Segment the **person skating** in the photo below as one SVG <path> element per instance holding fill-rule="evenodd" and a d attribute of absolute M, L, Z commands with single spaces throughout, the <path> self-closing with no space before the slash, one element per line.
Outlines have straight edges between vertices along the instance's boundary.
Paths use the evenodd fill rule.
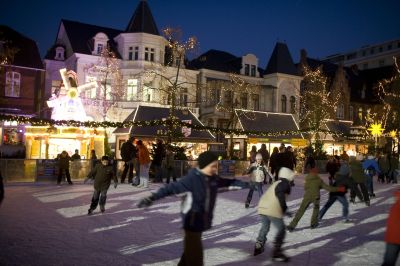
<path fill-rule="evenodd" d="M 326 170 L 329 174 L 329 178 L 328 176 L 329 181 L 329 185 L 331 185 L 333 184 L 333 180 L 336 173 L 339 170 L 340 164 L 336 157 L 337 156 L 332 156 L 328 162 L 327 162 L 326 166 Z"/>
<path fill-rule="evenodd" d="M 253 194 L 254 190 L 258 190 L 259 198 L 261 198 L 263 193 L 263 189 L 262 188 L 264 180 L 266 179 L 268 175 L 267 173 L 267 169 L 264 163 L 262 154 L 261 153 L 257 153 L 256 158 L 256 162 L 252 163 L 249 167 L 246 173 L 248 175 L 250 175 L 250 187 L 245 204 L 245 208 L 248 208 L 252 199 Z"/>
<path fill-rule="evenodd" d="M 123 184 L 128 173 L 128 183 L 132 183 L 133 181 L 133 176 L 134 160 L 136 156 L 137 151 L 133 143 L 134 143 L 135 139 L 134 137 L 130 137 L 126 142 L 122 144 L 121 149 L 121 157 L 124 162 L 124 168 L 121 177 L 121 184 L 122 182 Z"/>
<path fill-rule="evenodd" d="M 261 227 L 256 242 L 254 252 L 254 256 L 258 255 L 264 252 L 264 248 L 271 223 L 276 227 L 278 231 L 275 237 L 274 248 L 272 254 L 273 260 L 278 260 L 286 262 L 290 259 L 283 253 L 282 248 L 283 243 L 286 233 L 286 228 L 283 219 L 284 214 L 291 216 L 291 214 L 288 210 L 286 202 L 286 197 L 291 193 L 291 187 L 290 183 L 294 178 L 294 173 L 290 168 L 282 167 L 279 171 L 278 176 L 278 180 L 271 185 L 259 201 L 258 212 L 261 218 Z"/>
<path fill-rule="evenodd" d="M 352 182 L 350 178 L 350 168 L 342 156 L 340 160 L 341 165 L 337 173 L 336 173 L 333 186 L 338 187 L 345 187 L 345 189 L 337 192 L 330 192 L 328 200 L 323 207 L 319 213 L 319 220 L 322 220 L 323 217 L 328 210 L 333 204 L 337 199 L 342 205 L 343 222 L 347 223 L 351 222 L 348 217 L 349 213 L 349 205 L 348 201 L 346 197 L 347 189 L 349 189 L 353 186 Z"/>
<path fill-rule="evenodd" d="M 365 184 L 365 176 L 364 171 L 362 167 L 362 163 L 354 158 L 351 158 L 350 161 L 351 176 L 354 180 L 356 188 L 357 186 L 360 189 L 362 196 L 361 200 L 368 206 L 370 206 L 370 200 L 367 188 Z M 355 203 L 356 191 L 351 189 L 350 194 L 350 201 L 354 203 Z"/>
<path fill-rule="evenodd" d="M 69 170 L 70 157 L 66 151 L 64 149 L 61 154 L 58 160 L 59 166 L 59 170 L 58 175 L 57 184 L 60 185 L 62 178 L 63 173 L 65 173 L 67 180 L 67 181 L 71 186 L 73 183 L 71 180 L 71 178 Z"/>
<path fill-rule="evenodd" d="M 140 167 L 140 182 L 138 186 L 136 187 L 141 187 L 148 188 L 149 177 L 149 173 L 150 163 L 151 161 L 149 152 L 147 148 L 143 143 L 142 140 L 138 140 L 137 144 L 138 154 L 138 160 Z"/>
<path fill-rule="evenodd" d="M 276 163 L 278 153 L 279 153 L 278 147 L 274 147 L 273 150 L 272 154 L 271 154 L 269 163 L 270 171 L 273 176 L 275 176 L 277 171 L 277 161 Z M 270 185 L 273 181 L 273 178 L 271 177 L 270 176 L 269 183 Z"/>
<path fill-rule="evenodd" d="M 296 227 L 299 221 L 310 204 L 313 204 L 313 210 L 311 220 L 311 228 L 316 228 L 318 225 L 318 218 L 320 203 L 320 190 L 324 189 L 330 192 L 345 191 L 345 187 L 333 187 L 325 184 L 318 174 L 317 168 L 313 168 L 305 178 L 304 190 L 305 190 L 302 202 L 301 201 L 300 207 L 296 213 L 295 217 L 287 227 L 288 231 L 293 231 Z"/>
<path fill-rule="evenodd" d="M 384 261 L 382 266 L 395 266 L 400 252 L 400 225 L 399 227 L 400 221 L 400 189 L 395 192 L 396 201 L 393 206 L 392 206 L 387 220 L 387 224 L 385 236 L 386 248 L 384 257 Z"/>
<path fill-rule="evenodd" d="M 377 173 L 378 175 L 380 174 L 380 170 L 377 162 L 374 157 L 375 156 L 369 155 L 366 160 L 362 163 L 362 167 L 363 167 L 366 179 L 365 178 L 365 183 L 368 190 L 369 195 L 370 199 L 371 197 L 375 197 L 373 182 L 373 178 Z"/>
<path fill-rule="evenodd" d="M 102 213 L 105 211 L 105 207 L 107 196 L 107 192 L 111 183 L 112 178 L 114 182 L 114 188 L 116 188 L 118 181 L 116 176 L 113 170 L 113 166 L 109 164 L 109 156 L 102 156 L 101 163 L 96 165 L 94 169 L 90 172 L 88 176 L 84 182 L 85 184 L 89 178 L 94 178 L 94 192 L 92 198 L 90 207 L 88 211 L 88 215 L 91 215 L 97 207 L 99 203 L 100 209 Z"/>
<path fill-rule="evenodd" d="M 233 179 L 226 179 L 222 178 L 217 175 L 218 159 L 217 155 L 209 151 L 200 154 L 198 158 L 198 168 L 191 169 L 187 175 L 178 181 L 166 185 L 148 197 L 141 199 L 137 205 L 140 208 L 149 206 L 155 201 L 170 195 L 178 194 L 186 192 L 185 200 L 182 205 L 182 214 L 184 234 L 184 250 L 182 256 L 178 265 L 191 265 L 189 266 L 203 265 L 203 250 L 201 237 L 203 231 L 210 229 L 212 225 L 213 215 L 218 189 L 219 188 L 232 186 L 247 187 L 249 183 Z"/>

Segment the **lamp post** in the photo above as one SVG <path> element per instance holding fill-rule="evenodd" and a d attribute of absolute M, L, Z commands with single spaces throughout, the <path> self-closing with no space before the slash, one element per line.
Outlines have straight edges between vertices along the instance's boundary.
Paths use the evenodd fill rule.
<path fill-rule="evenodd" d="M 374 136 L 375 140 L 375 152 L 377 151 L 378 141 L 378 137 L 382 135 L 382 133 L 384 130 L 384 128 L 382 128 L 382 124 L 376 123 L 372 123 L 368 129 L 373 136 Z"/>

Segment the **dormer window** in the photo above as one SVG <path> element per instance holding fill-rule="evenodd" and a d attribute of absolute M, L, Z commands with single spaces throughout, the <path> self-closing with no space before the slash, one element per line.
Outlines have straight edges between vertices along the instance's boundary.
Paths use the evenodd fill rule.
<path fill-rule="evenodd" d="M 251 76 L 254 77 L 256 76 L 256 66 L 255 65 L 251 65 Z"/>
<path fill-rule="evenodd" d="M 107 35 L 101 32 L 97 33 L 93 39 L 94 39 L 94 44 L 92 54 L 99 55 L 102 53 L 103 49 L 104 49 L 107 47 L 107 43 L 109 39 L 108 39 Z"/>
<path fill-rule="evenodd" d="M 104 45 L 102 43 L 98 43 L 97 46 L 96 50 L 97 49 L 96 51 L 98 52 L 96 52 L 99 56 L 103 50 Z"/>
<path fill-rule="evenodd" d="M 245 75 L 248 76 L 249 76 L 250 70 L 250 65 L 249 64 L 245 64 Z"/>
<path fill-rule="evenodd" d="M 65 49 L 63 47 L 59 46 L 60 47 L 56 47 L 55 60 L 62 60 L 66 59 L 64 57 Z"/>
<path fill-rule="evenodd" d="M 257 74 L 258 60 L 256 56 L 252 54 L 248 54 L 242 57 L 242 65 L 241 74 L 246 76 L 257 77 Z"/>

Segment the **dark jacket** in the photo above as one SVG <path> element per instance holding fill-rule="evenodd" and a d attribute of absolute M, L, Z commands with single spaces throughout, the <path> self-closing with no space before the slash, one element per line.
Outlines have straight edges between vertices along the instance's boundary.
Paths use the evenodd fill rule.
<path fill-rule="evenodd" d="M 271 174 L 275 174 L 275 173 L 277 170 L 277 155 L 280 153 L 272 153 L 272 156 L 271 154 L 269 165 L 271 169 Z"/>
<path fill-rule="evenodd" d="M 281 153 L 278 153 L 276 157 L 276 169 L 278 173 L 279 171 L 279 169 L 283 167 L 290 168 L 288 169 L 294 170 L 294 165 L 293 156 L 290 155 L 292 154 L 285 152 Z"/>
<path fill-rule="evenodd" d="M 78 160 L 82 159 L 81 158 L 79 154 L 74 153 L 71 157 L 71 161 Z"/>
<path fill-rule="evenodd" d="M 70 158 L 68 154 L 66 157 L 60 156 L 58 160 L 60 170 L 61 169 L 69 169 L 69 166 Z"/>
<path fill-rule="evenodd" d="M 218 188 L 231 186 L 248 187 L 248 183 L 233 179 L 225 179 L 218 176 L 207 176 L 203 174 L 196 168 L 191 170 L 188 174 L 177 182 L 171 183 L 161 188 L 156 192 L 152 196 L 154 200 L 160 199 L 170 195 L 183 193 L 186 192 L 191 192 L 186 195 L 185 203 L 189 203 L 192 198 L 192 204 L 188 206 L 187 210 L 182 210 L 183 226 L 185 230 L 196 232 L 201 232 L 211 228 L 213 216 L 213 212 L 217 196 Z"/>
<path fill-rule="evenodd" d="M 270 158 L 270 155 L 267 149 L 259 149 L 258 152 L 259 153 L 261 154 L 265 165 L 268 165 L 268 162 Z"/>
<path fill-rule="evenodd" d="M 333 177 L 338 170 L 339 170 L 340 164 L 335 161 L 330 160 L 330 161 L 327 162 L 326 166 L 326 170 L 330 175 L 331 176 Z"/>
<path fill-rule="evenodd" d="M 116 176 L 113 170 L 113 166 L 112 165 L 108 165 L 106 166 L 101 163 L 98 163 L 93 170 L 89 173 L 88 177 L 93 178 L 94 178 L 94 189 L 99 191 L 106 190 L 108 189 L 111 183 L 112 178 L 116 184 L 118 181 Z"/>
<path fill-rule="evenodd" d="M 162 163 L 162 161 L 165 156 L 166 150 L 165 152 L 164 144 L 160 143 L 157 143 L 154 149 L 153 161 L 153 164 L 160 166 Z"/>
<path fill-rule="evenodd" d="M 348 164 L 346 163 L 342 163 L 338 171 L 335 176 L 335 179 L 333 185 L 336 187 L 345 187 L 346 189 L 346 191 L 344 192 L 336 192 L 330 193 L 333 195 L 344 196 L 347 192 L 347 189 L 350 189 L 354 187 L 354 181 L 351 177 L 350 179 L 350 168 Z"/>
<path fill-rule="evenodd" d="M 124 162 L 128 162 L 135 158 L 136 156 L 137 149 L 135 147 L 131 142 L 126 142 L 122 144 L 121 149 L 121 157 Z"/>

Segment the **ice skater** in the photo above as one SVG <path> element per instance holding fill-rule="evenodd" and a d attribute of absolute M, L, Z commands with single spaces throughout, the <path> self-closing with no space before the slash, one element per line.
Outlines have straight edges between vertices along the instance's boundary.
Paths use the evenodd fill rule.
<path fill-rule="evenodd" d="M 268 175 L 267 169 L 264 163 L 262 154 L 261 153 L 257 153 L 256 158 L 255 156 L 256 161 L 250 165 L 246 173 L 248 175 L 250 175 L 250 187 L 245 204 L 245 208 L 248 208 L 252 199 L 253 194 L 254 190 L 257 190 L 260 198 L 262 197 L 263 191 L 262 186 Z"/>
<path fill-rule="evenodd" d="M 218 189 L 222 187 L 237 186 L 244 188 L 248 186 L 248 182 L 232 179 L 226 179 L 222 178 L 217 175 L 218 161 L 217 155 L 209 151 L 200 154 L 198 158 L 198 168 L 191 169 L 189 173 L 178 181 L 168 184 L 161 188 L 156 192 L 149 196 L 140 200 L 137 206 L 140 208 L 149 206 L 155 201 L 170 195 L 178 194 L 186 192 L 186 196 L 182 206 L 182 214 L 184 234 L 184 250 L 178 265 L 191 265 L 189 266 L 203 265 L 203 257 L 202 232 L 211 228 L 212 225 L 213 215 Z"/>
<path fill-rule="evenodd" d="M 391 209 L 387 221 L 387 227 L 385 235 L 386 248 L 384 257 L 384 261 L 382 266 L 395 266 L 400 252 L 400 226 L 399 228 L 400 220 L 400 189 L 395 192 L 396 201 Z"/>
<path fill-rule="evenodd" d="M 91 215 L 96 208 L 99 203 L 100 207 L 100 211 L 104 214 L 107 196 L 107 192 L 110 186 L 112 178 L 114 181 L 114 188 L 117 188 L 118 181 L 116 176 L 113 170 L 113 166 L 109 164 L 109 160 L 108 156 L 103 156 L 101 159 L 101 163 L 96 165 L 94 169 L 90 172 L 88 176 L 83 183 L 86 183 L 90 178 L 94 179 L 94 192 L 92 198 L 90 207 L 88 211 L 88 215 Z"/>

